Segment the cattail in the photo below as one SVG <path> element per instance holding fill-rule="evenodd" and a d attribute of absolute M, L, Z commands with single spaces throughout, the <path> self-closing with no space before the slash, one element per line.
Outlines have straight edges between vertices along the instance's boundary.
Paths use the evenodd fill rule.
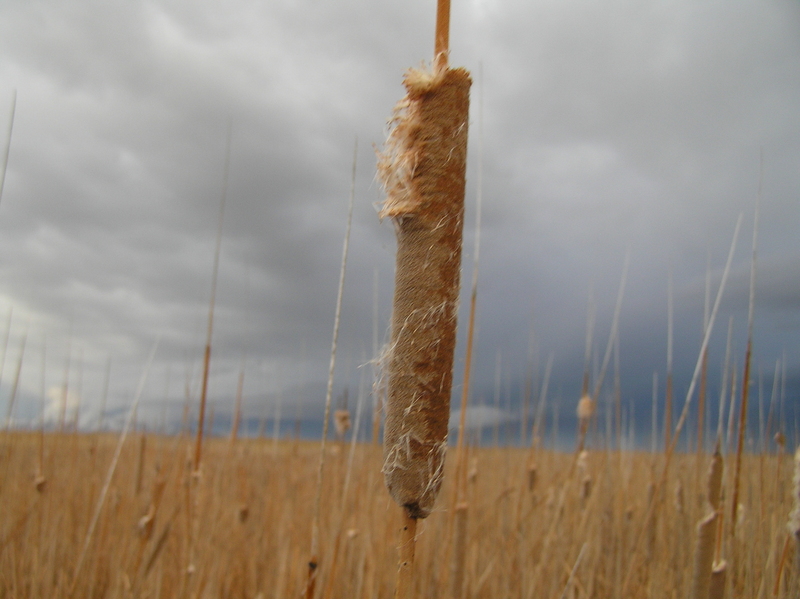
<path fill-rule="evenodd" d="M 338 437 L 342 439 L 351 427 L 351 420 L 349 411 L 345 409 L 339 409 L 334 412 L 334 426 Z"/>
<path fill-rule="evenodd" d="M 413 519 L 428 516 L 441 486 L 449 418 L 449 406 L 456 332 L 464 200 L 470 77 L 465 69 L 437 69 L 432 72 L 413 69 L 407 72 L 404 81 L 408 96 L 397 106 L 392 130 L 378 163 L 378 171 L 388 195 L 380 216 L 393 218 L 397 237 L 397 260 L 390 349 L 386 358 L 388 385 L 384 442 L 385 463 L 383 469 L 387 488 L 395 501 L 406 508 Z"/>

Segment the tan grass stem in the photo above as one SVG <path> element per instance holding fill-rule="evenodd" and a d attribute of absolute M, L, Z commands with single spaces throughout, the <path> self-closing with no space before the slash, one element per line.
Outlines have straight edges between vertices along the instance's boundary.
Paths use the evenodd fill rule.
<path fill-rule="evenodd" d="M 2 173 L 0 173 L 0 202 L 2 199 L 9 158 L 15 116 L 17 95 L 16 89 L 14 89 L 12 96 L 11 113 L 9 121 L 8 130 L 2 165 Z"/>
<path fill-rule="evenodd" d="M 224 211 L 227 200 L 228 181 L 229 175 L 232 125 L 229 120 L 226 141 L 222 191 L 220 201 L 213 266 L 206 341 L 204 353 L 201 394 L 193 465 L 195 473 L 199 473 L 200 469 L 207 397 L 211 352 L 215 303 L 224 219 Z"/>
<path fill-rule="evenodd" d="M 759 183 L 754 216 L 751 265 L 748 313 L 748 333 L 742 384 L 742 398 L 740 408 L 739 428 L 732 494 L 731 513 L 731 537 L 735 538 L 740 485 L 741 465 L 741 459 L 744 447 L 747 419 L 753 334 L 755 298 L 755 288 L 759 211 L 763 180 L 763 154 L 762 152 Z"/>
<path fill-rule="evenodd" d="M 308 574 L 305 589 L 305 599 L 313 599 L 320 556 L 319 544 L 321 511 L 321 503 L 326 446 L 331 412 L 333 385 L 343 293 L 344 287 L 355 193 L 357 153 L 358 144 L 356 138 L 354 145 L 350 195 L 347 222 L 342 254 L 332 341 L 327 384 L 323 428 L 317 472 L 316 490 L 312 523 L 311 555 L 308 564 Z"/>

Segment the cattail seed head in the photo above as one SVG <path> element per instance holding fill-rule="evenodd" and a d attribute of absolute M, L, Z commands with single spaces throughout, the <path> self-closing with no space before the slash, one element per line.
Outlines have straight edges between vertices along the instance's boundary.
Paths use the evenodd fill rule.
<path fill-rule="evenodd" d="M 578 401 L 577 414 L 579 420 L 583 421 L 587 421 L 593 416 L 595 409 L 595 403 L 589 395 L 585 395 Z"/>
<path fill-rule="evenodd" d="M 410 70 L 405 77 L 406 97 L 396 108 L 392 131 L 378 159 L 378 174 L 388 195 L 379 216 L 393 218 L 397 240 L 397 251 L 392 319 L 392 339 L 384 362 L 388 381 L 384 441 L 384 478 L 389 493 L 398 504 L 405 507 L 412 518 L 424 518 L 430 513 L 442 482 L 448 430 L 459 289 L 464 203 L 470 76 L 464 69 L 446 69 L 433 72 Z"/>
<path fill-rule="evenodd" d="M 351 429 L 351 420 L 349 411 L 344 409 L 335 410 L 334 417 L 334 424 L 337 436 L 342 437 Z"/>

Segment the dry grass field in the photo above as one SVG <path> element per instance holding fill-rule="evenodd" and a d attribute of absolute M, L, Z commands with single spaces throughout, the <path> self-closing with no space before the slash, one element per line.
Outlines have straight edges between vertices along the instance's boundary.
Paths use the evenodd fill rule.
<path fill-rule="evenodd" d="M 208 597 L 277 598 L 302 596 L 305 587 L 319 451 L 317 442 L 208 439 L 200 476 L 192 474 L 190 438 L 129 435 L 101 506 L 96 526 L 87 539 L 117 443 L 115 435 L 46 434 L 43 438 L 42 481 L 36 482 L 42 438 L 36 433 L 12 432 L 2 437 L 0 471 L 0 597 L 101 598 L 143 597 Z M 712 510 L 706 499 L 706 474 L 712 456 L 674 455 L 663 486 L 658 487 L 665 456 L 645 453 L 589 451 L 579 460 L 569 454 L 505 448 L 484 448 L 470 450 L 467 504 L 459 507 L 461 518 L 452 519 L 452 462 L 447 464 L 443 489 L 431 516 L 419 522 L 414 590 L 419 597 L 667 598 L 691 596 L 697 522 Z M 391 598 L 397 573 L 397 542 L 401 513 L 384 488 L 380 446 L 356 444 L 346 490 L 351 446 L 332 443 L 325 463 L 319 566 L 315 597 Z M 718 554 L 727 562 L 725 597 L 797 597 L 799 591 L 794 542 L 788 543 L 787 521 L 792 505 L 792 460 L 790 455 L 744 455 L 738 519 L 733 537 L 726 496 L 731 476 L 726 462 Z M 783 559 L 780 585 L 775 583 Z"/>

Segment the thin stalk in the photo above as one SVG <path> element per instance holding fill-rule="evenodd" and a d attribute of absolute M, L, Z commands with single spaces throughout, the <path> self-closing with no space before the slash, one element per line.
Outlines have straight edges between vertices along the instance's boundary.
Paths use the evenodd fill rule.
<path fill-rule="evenodd" d="M 614 392 L 615 414 L 616 447 L 621 453 L 622 447 L 622 437 L 621 392 L 620 358 L 619 351 L 619 338 L 617 335 L 614 345 Z"/>
<path fill-rule="evenodd" d="M 243 357 L 238 379 L 234 410 L 230 440 L 232 444 L 237 441 L 239 428 L 241 419 L 241 408 L 243 393 L 245 369 L 244 356 Z"/>
<path fill-rule="evenodd" d="M 664 425 L 665 431 L 665 452 L 671 443 L 672 423 L 673 385 L 673 336 L 674 322 L 673 299 L 673 274 L 670 267 L 668 278 L 668 319 L 667 352 L 666 390 L 665 401 L 665 421 Z"/>
<path fill-rule="evenodd" d="M 193 466 L 195 472 L 199 472 L 200 468 L 207 396 L 210 365 L 214 310 L 223 227 L 224 213 L 227 197 L 232 129 L 230 121 L 226 141 L 222 191 L 220 203 L 213 268 L 206 341 L 203 365 L 203 373 L 196 440 Z"/>
<path fill-rule="evenodd" d="M 36 481 L 44 481 L 44 444 L 45 422 L 46 396 L 46 338 L 44 334 L 42 336 L 40 393 L 40 423 L 37 466 Z"/>
<path fill-rule="evenodd" d="M 587 318 L 586 327 L 585 350 L 585 358 L 581 396 L 582 397 L 588 394 L 589 390 L 590 380 L 591 351 L 595 319 L 595 311 L 593 293 L 593 286 L 590 285 L 588 294 L 587 305 Z"/>
<path fill-rule="evenodd" d="M 602 364 L 600 370 L 592 395 L 592 399 L 596 401 L 603 384 L 605 375 L 611 356 L 614 345 L 618 337 L 619 329 L 619 321 L 630 262 L 630 253 L 626 252 L 624 261 L 623 272 L 620 283 L 608 342 Z"/>
<path fill-rule="evenodd" d="M 741 458 L 744 447 L 747 419 L 750 379 L 754 314 L 757 247 L 757 240 L 759 217 L 759 210 L 762 191 L 763 177 L 763 154 L 762 152 L 758 194 L 755 207 L 750 278 L 748 317 L 748 333 L 742 384 L 742 396 L 740 411 L 737 450 L 735 463 L 732 496 L 731 538 L 735 538 L 736 524 L 736 517 L 739 494 L 741 467 Z"/>
<path fill-rule="evenodd" d="M 704 451 L 705 401 L 706 397 L 708 360 L 708 349 L 703 353 L 701 372 L 701 379 L 698 397 L 697 436 L 697 444 L 696 451 L 698 462 L 698 467 Z M 705 284 L 704 310 L 703 321 L 704 331 L 708 323 L 710 292 L 710 256 L 707 261 Z M 699 472 L 699 467 L 695 469 Z"/>
<path fill-rule="evenodd" d="M 69 377 L 71 357 L 72 327 L 72 323 L 70 323 L 70 331 L 67 346 L 67 353 L 65 362 L 64 375 L 62 386 L 59 425 L 58 429 L 61 434 L 65 431 L 66 421 L 66 414 L 69 390 Z"/>
<path fill-rule="evenodd" d="M 434 57 L 434 64 L 437 70 L 443 70 L 448 67 L 449 55 L 449 39 L 450 17 L 450 0 L 437 0 L 437 6 Z"/>
<path fill-rule="evenodd" d="M 111 366 L 111 355 L 109 354 L 106 365 L 103 387 L 103 392 L 101 398 L 101 402 L 98 415 L 97 430 L 99 432 L 103 430 L 105 413 L 109 389 Z"/>
<path fill-rule="evenodd" d="M 373 405 L 372 442 L 375 446 L 380 442 L 379 438 L 381 419 L 382 401 L 380 385 L 380 378 L 378 365 L 379 361 L 379 334 L 378 291 L 378 282 L 379 272 L 376 266 L 373 271 L 373 346 L 372 350 L 373 386 Z"/>
<path fill-rule="evenodd" d="M 11 114 L 9 122 L 6 144 L 4 151 L 2 169 L 2 173 L 0 176 L 0 201 L 2 197 L 7 169 L 8 164 L 15 116 L 17 94 L 16 89 L 13 92 L 12 99 Z"/>
<path fill-rule="evenodd" d="M 656 370 L 653 373 L 652 400 L 651 417 L 652 421 L 651 432 L 651 453 L 655 455 L 657 448 L 657 436 L 658 416 L 657 412 L 658 398 L 658 374 Z"/>
<path fill-rule="evenodd" d="M 630 253 L 626 252 L 622 274 L 608 341 L 602 364 L 595 383 L 593 391 L 589 399 L 594 407 L 599 396 L 615 343 L 617 338 L 619 325 L 619 320 L 624 294 L 630 262 Z M 584 450 L 586 434 L 588 430 L 589 418 L 579 418 L 580 421 L 579 426 L 578 444 L 576 452 L 576 458 Z"/>
<path fill-rule="evenodd" d="M 24 334 L 23 334 L 17 366 L 13 383 L 10 395 L 5 424 L 5 430 L 7 434 L 10 429 L 14 405 L 18 389 L 27 338 L 27 328 Z"/>
<path fill-rule="evenodd" d="M 0 354 L 0 385 L 3 379 L 3 374 L 10 333 L 12 320 L 13 308 L 14 307 L 10 307 L 9 310 L 4 337 L 2 349 L 2 354 Z"/>
<path fill-rule="evenodd" d="M 721 385 L 719 401 L 719 407 L 717 429 L 717 443 L 721 448 L 724 455 L 725 445 L 723 441 L 724 419 L 727 391 L 728 373 L 730 366 L 730 362 L 732 335 L 733 317 L 729 317 L 729 325 L 726 345 L 726 349 L 721 378 Z"/>
<path fill-rule="evenodd" d="M 329 426 L 333 387 L 333 381 L 340 320 L 344 284 L 345 278 L 355 192 L 357 152 L 358 143 L 356 138 L 354 146 L 350 196 L 346 230 L 343 248 L 335 314 L 333 335 L 327 385 L 322 437 L 320 445 L 320 454 L 317 473 L 317 480 L 312 525 L 311 556 L 308 563 L 308 574 L 305 592 L 306 599 L 312 599 L 314 595 L 319 557 L 319 544 L 321 509 L 321 501 L 326 445 Z"/>

